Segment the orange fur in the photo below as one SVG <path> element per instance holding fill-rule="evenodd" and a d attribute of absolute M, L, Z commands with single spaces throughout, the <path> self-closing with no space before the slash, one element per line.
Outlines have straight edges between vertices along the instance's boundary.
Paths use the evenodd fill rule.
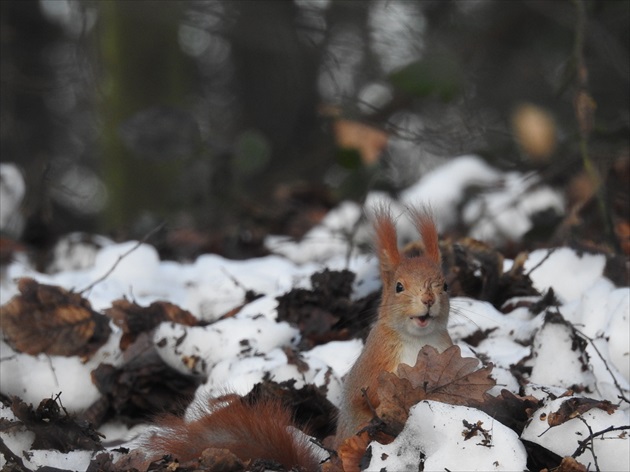
<path fill-rule="evenodd" d="M 415 364 L 417 354 L 421 347 L 428 344 L 441 351 L 453 344 L 446 328 L 450 306 L 441 270 L 437 231 L 429 210 L 425 208 L 409 210 L 410 215 L 424 242 L 425 252 L 421 257 L 403 258 L 398 249 L 395 224 L 388 209 L 378 206 L 374 218 L 375 240 L 383 286 L 378 318 L 368 337 L 364 349 L 345 379 L 335 443 L 338 447 L 346 438 L 354 434 L 373 417 L 372 409 L 378 406 L 379 401 L 377 391 L 379 374 L 384 371 L 395 372 L 401 363 Z M 367 401 L 361 391 L 367 389 Z"/>
<path fill-rule="evenodd" d="M 419 208 L 412 208 L 409 210 L 412 221 L 420 235 L 425 247 L 425 256 L 436 264 L 440 264 L 440 254 L 438 240 L 438 234 L 431 211 L 429 207 L 423 207 Z"/>
<path fill-rule="evenodd" d="M 156 460 L 168 453 L 182 462 L 199 458 L 206 448 L 228 449 L 241 460 L 264 459 L 276 461 L 281 464 L 288 470 L 294 468 L 309 471 L 318 470 L 319 462 L 315 456 L 307 437 L 294 434 L 291 414 L 280 402 L 267 400 L 250 405 L 239 398 L 210 413 L 203 414 L 196 420 L 189 422 L 172 414 L 162 418 L 157 424 L 158 432 L 149 438 L 144 447 L 150 451 L 149 460 Z"/>
<path fill-rule="evenodd" d="M 397 241 L 397 233 L 394 221 L 388 208 L 381 206 L 376 208 L 374 218 L 375 242 L 380 266 L 381 276 L 384 280 L 392 277 L 394 269 L 400 262 L 401 257 L 399 251 Z"/>

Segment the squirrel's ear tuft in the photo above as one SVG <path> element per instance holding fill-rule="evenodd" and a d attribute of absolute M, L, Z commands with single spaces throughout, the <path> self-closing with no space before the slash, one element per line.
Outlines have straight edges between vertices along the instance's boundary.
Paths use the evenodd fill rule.
<path fill-rule="evenodd" d="M 425 249 L 424 256 L 439 266 L 441 260 L 438 241 L 438 234 L 431 209 L 427 206 L 421 206 L 423 207 L 409 209 L 410 216 L 422 239 Z"/>
<path fill-rule="evenodd" d="M 391 215 L 389 208 L 383 205 L 379 205 L 374 210 L 374 224 L 376 249 L 379 261 L 382 278 L 386 281 L 390 278 L 400 262 L 401 257 L 398 249 L 397 234 L 394 221 Z"/>

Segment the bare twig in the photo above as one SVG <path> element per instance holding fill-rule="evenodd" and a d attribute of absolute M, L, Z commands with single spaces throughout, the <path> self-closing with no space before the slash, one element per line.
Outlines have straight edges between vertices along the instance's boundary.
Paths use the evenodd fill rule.
<path fill-rule="evenodd" d="M 614 384 L 619 391 L 618 399 L 630 404 L 630 400 L 624 395 L 624 391 L 618 381 L 616 377 L 610 368 L 606 360 L 600 351 L 597 347 L 593 339 L 583 333 L 573 326 L 573 330 L 580 336 L 589 342 L 594 349 L 612 378 Z"/>
<path fill-rule="evenodd" d="M 526 277 L 529 277 L 532 272 L 537 269 L 558 249 L 559 248 L 556 247 L 549 249 L 547 253 L 539 263 L 538 263 L 525 274 Z"/>
<path fill-rule="evenodd" d="M 123 254 L 119 255 L 117 260 L 104 275 L 94 281 L 83 289 L 77 293 L 82 294 L 94 288 L 98 284 L 104 281 L 116 268 L 121 261 L 137 249 L 149 239 L 166 225 L 165 221 L 153 229 L 149 232 L 131 248 Z"/>
<path fill-rule="evenodd" d="M 243 290 L 246 294 L 248 293 L 252 293 L 255 292 L 251 289 L 249 289 L 245 286 L 232 274 L 228 271 L 225 267 L 221 266 L 221 271 L 233 282 L 235 286 Z"/>
<path fill-rule="evenodd" d="M 599 463 L 598 465 L 597 457 L 595 453 L 594 446 L 592 439 L 594 435 L 593 431 L 588 422 L 584 419 L 582 415 L 578 415 L 578 418 L 584 423 L 587 428 L 589 432 L 590 444 L 589 440 L 585 440 L 580 442 L 580 443 L 584 442 L 584 448 L 583 453 L 586 449 L 590 450 L 593 457 L 596 472 L 600 472 Z"/>
<path fill-rule="evenodd" d="M 58 379 L 54 365 L 53 365 L 51 357 L 47 354 L 45 354 L 45 356 L 48 362 L 49 367 L 53 376 L 55 384 L 56 387 L 59 388 L 59 384 Z"/>
<path fill-rule="evenodd" d="M 592 444 L 590 448 L 587 443 L 595 438 L 603 435 L 610 432 L 615 431 L 621 431 L 630 429 L 630 425 L 618 426 L 610 426 L 600 431 L 593 433 L 591 428 L 587 425 L 590 433 L 588 437 L 578 442 L 579 446 L 571 456 L 571 457 L 575 458 L 580 455 L 584 453 L 586 449 L 592 449 Z M 584 419 L 580 416 L 581 419 L 586 423 Z"/>

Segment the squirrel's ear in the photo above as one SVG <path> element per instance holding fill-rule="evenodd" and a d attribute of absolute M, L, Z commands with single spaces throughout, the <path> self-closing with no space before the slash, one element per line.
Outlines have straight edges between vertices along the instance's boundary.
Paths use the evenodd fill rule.
<path fill-rule="evenodd" d="M 397 234 L 394 221 L 388 208 L 380 206 L 375 209 L 374 214 L 375 243 L 380 266 L 381 274 L 385 281 L 389 279 L 400 262 L 401 257 L 398 249 Z"/>
<path fill-rule="evenodd" d="M 438 235 L 431 209 L 427 205 L 419 208 L 410 208 L 409 210 L 411 218 L 421 237 L 425 248 L 424 256 L 439 266 L 441 260 L 438 241 Z"/>

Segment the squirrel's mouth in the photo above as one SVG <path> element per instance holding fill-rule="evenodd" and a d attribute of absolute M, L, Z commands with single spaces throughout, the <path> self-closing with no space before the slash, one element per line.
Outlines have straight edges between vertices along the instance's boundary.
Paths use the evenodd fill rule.
<path fill-rule="evenodd" d="M 418 316 L 410 317 L 418 326 L 423 328 L 427 326 L 429 324 L 431 317 L 429 314 L 426 314 L 422 316 Z"/>

